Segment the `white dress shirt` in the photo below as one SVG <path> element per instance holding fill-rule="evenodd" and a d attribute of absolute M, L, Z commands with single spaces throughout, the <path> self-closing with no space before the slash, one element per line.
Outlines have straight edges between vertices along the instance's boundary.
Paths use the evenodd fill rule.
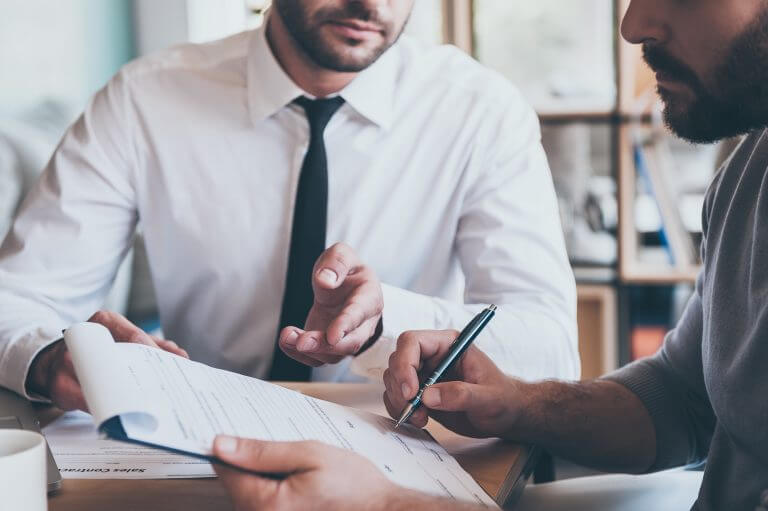
<path fill-rule="evenodd" d="M 180 46 L 128 64 L 99 92 L 64 137 L 0 249 L 0 384 L 22 393 L 31 359 L 73 322 L 83 321 L 99 309 L 140 221 L 156 289 L 163 333 L 186 349 L 194 360 L 257 377 L 267 376 L 278 332 L 297 181 L 310 134 L 304 112 L 290 102 L 304 92 L 286 75 L 270 51 L 263 28 L 208 44 Z M 412 329 L 459 329 L 487 303 L 496 303 L 501 310 L 476 343 L 505 371 L 525 378 L 578 377 L 574 283 L 564 247 L 554 192 L 535 113 L 507 81 L 452 47 L 428 46 L 404 37 L 339 93 L 346 100 L 325 131 L 329 179 L 327 243 L 346 242 L 379 275 L 384 293 L 383 336 L 371 349 L 357 357 L 313 372 L 314 379 L 341 380 L 360 374 L 379 378 L 399 333 Z"/>

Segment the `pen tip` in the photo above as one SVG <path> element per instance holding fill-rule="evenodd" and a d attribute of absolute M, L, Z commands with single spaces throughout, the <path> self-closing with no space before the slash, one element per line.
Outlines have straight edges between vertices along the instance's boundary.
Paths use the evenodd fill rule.
<path fill-rule="evenodd" d="M 497 310 L 497 306 L 494 304 L 492 304 L 487 308 L 491 311 L 495 311 Z"/>

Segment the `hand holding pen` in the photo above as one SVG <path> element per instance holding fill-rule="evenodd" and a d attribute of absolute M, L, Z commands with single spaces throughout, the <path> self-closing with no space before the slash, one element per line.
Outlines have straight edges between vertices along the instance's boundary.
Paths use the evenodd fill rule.
<path fill-rule="evenodd" d="M 519 408 L 514 397 L 520 395 L 516 387 L 523 383 L 504 375 L 483 352 L 474 346 L 470 346 L 466 351 L 444 375 L 444 379 L 427 387 L 421 397 L 421 403 L 408 420 L 415 427 L 425 427 L 429 415 L 450 429 L 464 435 L 479 437 L 502 436 L 509 431 L 509 427 Z M 416 397 L 422 381 L 426 381 L 450 351 L 460 333 L 453 331 L 415 331 L 403 333 L 399 338 L 396 350 L 390 358 L 389 366 L 384 375 L 386 389 L 384 401 L 390 415 L 398 420 L 409 402 Z"/>

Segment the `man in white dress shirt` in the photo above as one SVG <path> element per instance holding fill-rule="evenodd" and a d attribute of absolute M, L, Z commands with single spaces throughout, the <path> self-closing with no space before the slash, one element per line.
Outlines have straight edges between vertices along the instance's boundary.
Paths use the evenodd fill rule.
<path fill-rule="evenodd" d="M 273 375 L 277 336 L 283 352 L 314 368 L 313 379 L 343 380 L 358 375 L 379 378 L 403 330 L 461 328 L 485 303 L 497 303 L 501 310 L 478 344 L 506 372 L 528 379 L 578 376 L 574 282 L 564 248 L 553 188 L 535 114 L 510 83 L 452 47 L 424 45 L 401 35 L 414 0 L 276 0 L 264 28 L 207 44 L 179 46 L 126 65 L 92 100 L 81 117 L 67 132 L 0 249 L 0 384 L 30 397 L 48 397 L 65 409 L 85 406 L 60 336 L 62 329 L 97 312 L 141 220 L 157 294 L 163 333 L 184 347 L 146 335 L 117 314 L 100 312 L 90 319 L 108 325 L 116 339 L 153 344 L 221 368 L 263 378 Z M 307 271 L 304 286 L 315 295 L 307 321 L 283 321 L 291 288 L 285 282 Z M 295 262 L 312 250 L 301 245 L 308 236 L 328 247 L 312 270 Z M 318 129 L 311 115 L 312 104 L 335 103 L 322 120 Z M 326 216 L 324 237 L 317 238 L 317 215 Z"/>

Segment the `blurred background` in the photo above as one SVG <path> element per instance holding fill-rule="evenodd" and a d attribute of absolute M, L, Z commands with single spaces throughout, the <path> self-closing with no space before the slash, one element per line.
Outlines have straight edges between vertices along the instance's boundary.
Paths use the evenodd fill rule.
<path fill-rule="evenodd" d="M 423 40 L 456 45 L 516 84 L 537 110 L 558 196 L 565 237 L 578 283 L 580 345 L 583 377 L 596 377 L 628 361 L 655 352 L 689 296 L 699 266 L 700 216 L 704 192 L 713 173 L 738 141 L 700 147 L 679 142 L 668 134 L 661 123 L 652 75 L 642 63 L 638 49 L 621 42 L 617 25 L 628 0 L 418 0 L 406 32 Z M 16 208 L 50 156 L 64 130 L 82 110 L 88 98 L 127 61 L 174 44 L 212 40 L 262 24 L 269 0 L 2 0 L 0 12 L 0 236 L 5 234 Z M 139 236 L 135 249 L 123 266 L 106 307 L 122 312 L 148 330 L 157 326 L 152 287 Z"/>

